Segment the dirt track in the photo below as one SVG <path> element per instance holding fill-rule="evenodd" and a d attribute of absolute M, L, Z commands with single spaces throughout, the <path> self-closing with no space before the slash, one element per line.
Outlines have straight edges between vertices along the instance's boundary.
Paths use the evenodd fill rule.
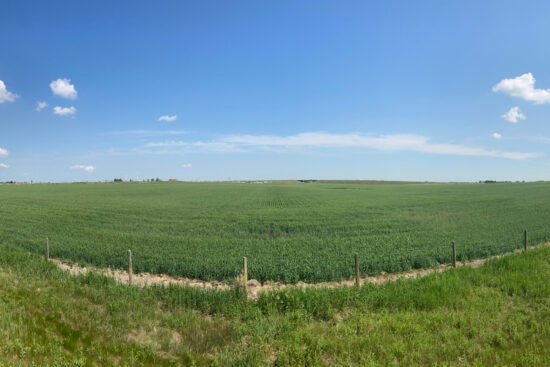
<path fill-rule="evenodd" d="M 194 279 L 167 276 L 162 274 L 139 273 L 132 275 L 132 284 L 143 287 L 149 285 L 167 285 L 171 284 L 178 285 L 184 285 L 208 289 L 213 289 L 226 290 L 230 289 L 231 285 L 220 281 L 205 281 Z M 255 300 L 258 298 L 258 294 L 262 292 L 290 287 L 296 287 L 305 288 L 309 287 L 318 288 L 326 287 L 330 288 L 355 285 L 355 279 L 348 280 L 314 283 L 299 282 L 296 284 L 285 284 L 278 282 L 266 281 L 263 285 L 257 280 L 252 279 L 247 282 L 248 293 L 248 297 Z M 371 283 L 374 284 L 383 284 L 390 281 L 395 281 L 402 278 L 406 279 L 420 277 L 427 275 L 434 272 L 442 272 L 451 268 L 452 264 L 443 264 L 435 267 L 424 269 L 415 269 L 410 271 L 398 273 L 382 273 L 376 276 L 363 275 L 360 280 L 361 284 Z M 63 262 L 57 259 L 49 259 L 60 268 L 67 271 L 72 275 L 76 275 L 85 273 L 89 271 L 111 277 L 121 283 L 128 284 L 128 272 L 122 270 L 104 269 L 92 267 L 83 267 L 76 263 L 71 265 Z M 463 266 L 478 267 L 489 260 L 521 252 L 521 250 L 515 250 L 515 251 L 486 258 L 464 262 L 457 262 L 457 266 Z M 550 243 L 545 243 L 534 247 L 530 247 L 530 249 L 537 247 L 550 246 Z"/>

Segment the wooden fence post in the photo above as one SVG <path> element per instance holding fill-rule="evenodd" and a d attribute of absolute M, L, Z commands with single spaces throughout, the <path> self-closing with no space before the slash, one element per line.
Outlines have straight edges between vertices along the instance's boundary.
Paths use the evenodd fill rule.
<path fill-rule="evenodd" d="M 49 241 L 47 237 L 46 238 L 46 260 L 49 261 Z"/>
<path fill-rule="evenodd" d="M 243 283 L 245 291 L 247 292 L 247 283 L 248 279 L 247 264 L 247 257 L 243 257 Z"/>
<path fill-rule="evenodd" d="M 132 254 L 130 248 L 128 251 L 128 284 L 131 285 L 132 283 Z"/>
<path fill-rule="evenodd" d="M 355 283 L 358 288 L 360 285 L 359 265 L 358 260 L 358 253 L 356 253 L 354 254 L 355 262 Z"/>
<path fill-rule="evenodd" d="M 453 268 L 456 268 L 456 244 L 454 240 L 452 242 L 452 258 Z"/>
<path fill-rule="evenodd" d="M 524 233 L 524 252 L 526 252 L 528 247 L 528 238 L 527 231 L 525 228 Z"/>

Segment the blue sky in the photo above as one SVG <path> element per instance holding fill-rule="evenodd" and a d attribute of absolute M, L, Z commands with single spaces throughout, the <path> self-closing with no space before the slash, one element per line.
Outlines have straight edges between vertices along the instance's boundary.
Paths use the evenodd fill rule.
<path fill-rule="evenodd" d="M 533 180 L 550 179 L 550 56 L 549 2 L 473 1 L 383 1 L 303 1 L 149 2 L 1 1 L 0 6 L 0 181 L 91 181 L 121 178 L 177 178 L 187 180 L 316 178 L 463 181 L 486 179 Z"/>

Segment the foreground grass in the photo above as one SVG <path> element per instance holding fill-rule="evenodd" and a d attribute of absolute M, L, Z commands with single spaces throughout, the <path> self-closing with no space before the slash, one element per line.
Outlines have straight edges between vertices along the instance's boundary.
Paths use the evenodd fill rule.
<path fill-rule="evenodd" d="M 15 366 L 80 366 L 103 365 L 148 366 L 178 365 L 197 366 L 336 366 L 438 365 L 444 366 L 494 365 L 505 366 L 550 366 L 550 248 L 542 248 L 492 261 L 477 269 L 462 268 L 417 279 L 376 286 L 302 291 L 295 288 L 264 295 L 256 303 L 246 300 L 241 291 L 221 292 L 172 287 L 140 289 L 117 284 L 111 279 L 91 274 L 72 277 L 34 255 L 14 246 L 0 244 L 0 365 Z"/>

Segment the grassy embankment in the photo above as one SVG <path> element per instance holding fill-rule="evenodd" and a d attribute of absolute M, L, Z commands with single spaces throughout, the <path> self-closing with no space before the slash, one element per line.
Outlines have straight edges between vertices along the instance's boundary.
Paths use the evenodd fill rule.
<path fill-rule="evenodd" d="M 377 286 L 302 291 L 294 289 L 263 295 L 257 303 L 246 300 L 238 289 L 230 292 L 203 291 L 189 288 L 135 288 L 115 283 L 112 279 L 90 274 L 72 277 L 39 257 L 13 245 L 0 245 L 0 365 L 12 366 L 161 365 L 218 366 L 339 366 L 437 365 L 442 366 L 492 365 L 505 366 L 548 366 L 550 360 L 550 248 L 542 248 L 492 261 L 477 269 L 460 268 L 418 279 Z"/>

